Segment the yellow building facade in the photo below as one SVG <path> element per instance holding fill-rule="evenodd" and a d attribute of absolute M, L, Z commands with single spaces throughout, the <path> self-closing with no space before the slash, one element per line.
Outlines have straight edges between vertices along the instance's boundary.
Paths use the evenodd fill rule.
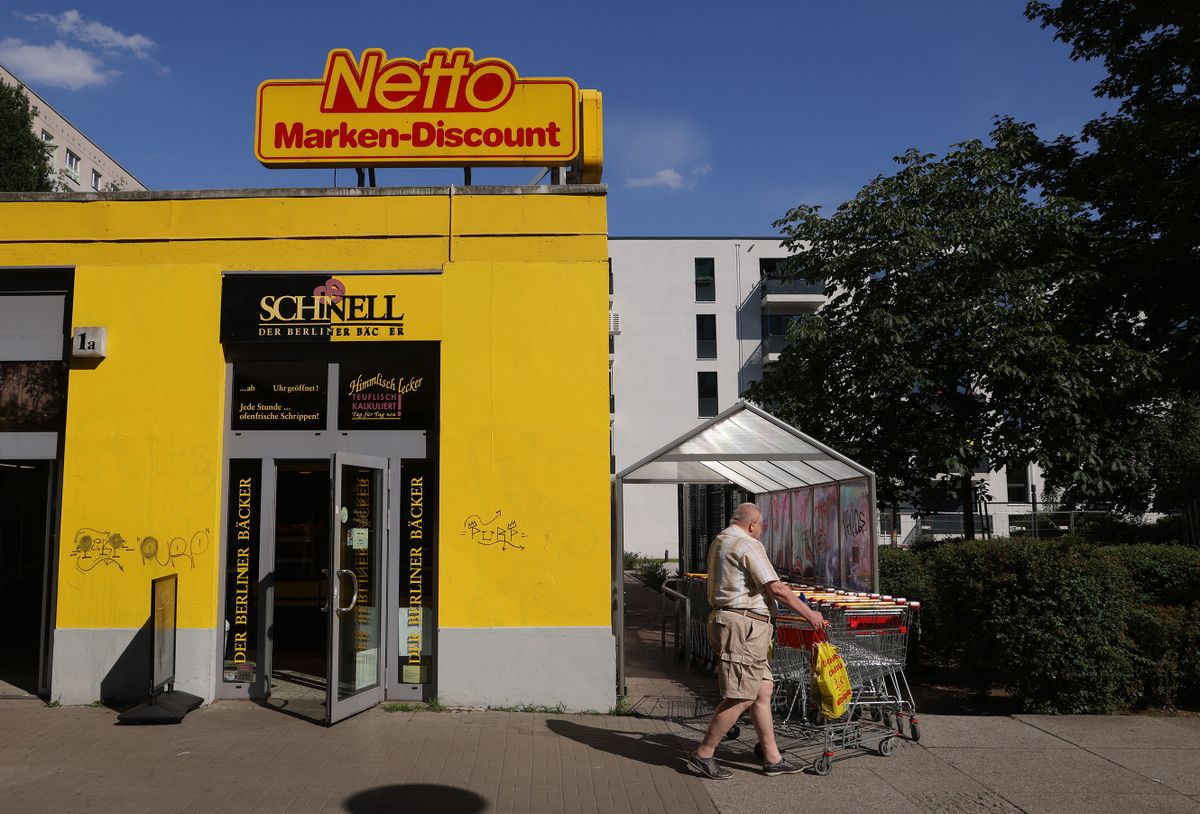
<path fill-rule="evenodd" d="M 614 698 L 606 343 L 607 285 L 605 193 L 598 185 L 519 188 L 434 188 L 3 196 L 0 211 L 0 367 L 0 475 L 45 518 L 39 635 L 24 665 L 36 664 L 38 689 L 65 704 L 137 696 L 150 662 L 150 581 L 177 574 L 174 685 L 208 699 L 254 697 L 308 703 L 329 721 L 386 698 L 432 698 L 463 704 L 561 704 L 574 709 L 608 709 Z M 37 568 L 25 567 L 21 589 L 32 598 Z M 30 332 L 42 334 L 41 350 L 29 349 Z"/>

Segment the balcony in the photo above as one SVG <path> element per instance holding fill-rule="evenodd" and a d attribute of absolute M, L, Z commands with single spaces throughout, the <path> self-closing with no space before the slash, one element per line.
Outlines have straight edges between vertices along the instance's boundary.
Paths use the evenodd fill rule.
<path fill-rule="evenodd" d="M 764 337 L 761 345 L 762 359 L 763 367 L 773 364 L 779 360 L 781 352 L 788 343 L 788 336 L 781 334 L 773 334 Z"/>
<path fill-rule="evenodd" d="M 761 305 L 763 313 L 772 313 L 806 311 L 816 311 L 826 300 L 824 282 L 810 283 L 798 278 L 782 278 L 774 276 L 764 276 L 760 282 Z"/>

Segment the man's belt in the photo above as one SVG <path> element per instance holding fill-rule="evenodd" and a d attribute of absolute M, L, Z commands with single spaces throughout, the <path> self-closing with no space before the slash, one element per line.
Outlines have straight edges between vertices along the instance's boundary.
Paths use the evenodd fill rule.
<path fill-rule="evenodd" d="M 771 620 L 769 615 L 743 608 L 732 608 L 726 607 L 719 610 L 743 616 L 756 620 L 764 622 L 770 622 Z"/>

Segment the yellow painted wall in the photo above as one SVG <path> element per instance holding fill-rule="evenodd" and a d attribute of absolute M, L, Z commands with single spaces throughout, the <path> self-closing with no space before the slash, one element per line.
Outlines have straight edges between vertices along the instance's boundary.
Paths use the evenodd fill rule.
<path fill-rule="evenodd" d="M 433 314 L 409 339 L 442 338 L 440 618 L 443 627 L 606 626 L 609 622 L 609 521 L 606 320 L 607 250 L 604 194 L 449 195 L 441 194 L 68 201 L 0 201 L 0 246 L 7 265 L 76 267 L 73 325 L 103 325 L 109 329 L 108 358 L 93 367 L 72 367 L 69 386 L 59 571 L 59 628 L 130 628 L 146 622 L 149 579 L 171 571 L 181 574 L 180 627 L 213 627 L 218 616 L 224 359 L 218 336 L 221 271 L 347 271 L 371 269 L 443 269 L 439 277 L 355 278 L 405 294 Z M 495 519 L 498 510 L 506 530 L 515 521 L 513 546 L 481 545 L 471 526 Z M 414 312 L 405 325 L 423 324 Z"/>

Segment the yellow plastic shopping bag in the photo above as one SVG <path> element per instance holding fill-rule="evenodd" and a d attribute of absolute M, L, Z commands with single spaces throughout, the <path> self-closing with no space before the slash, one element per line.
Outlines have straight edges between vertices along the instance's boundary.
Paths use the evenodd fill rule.
<path fill-rule="evenodd" d="M 834 719 L 843 715 L 852 693 L 844 662 L 836 647 L 827 641 L 820 641 L 814 646 L 813 655 L 812 682 L 816 689 L 816 693 L 820 700 L 820 712 L 827 719 Z"/>

